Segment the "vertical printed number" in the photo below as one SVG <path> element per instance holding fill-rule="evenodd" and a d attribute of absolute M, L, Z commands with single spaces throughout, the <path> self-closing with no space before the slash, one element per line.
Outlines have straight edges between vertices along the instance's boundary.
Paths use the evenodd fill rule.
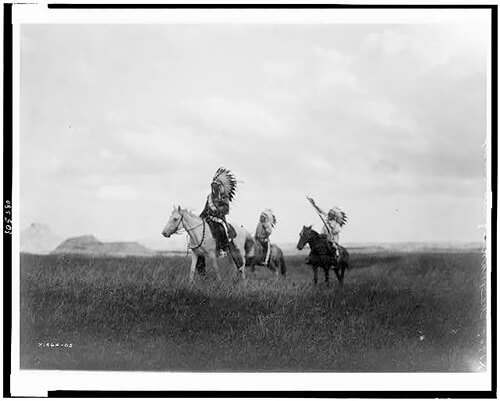
<path fill-rule="evenodd" d="M 11 235 L 12 233 L 12 218 L 11 220 L 12 214 L 12 206 L 10 200 L 6 200 L 4 204 L 4 233 L 7 234 Z"/>

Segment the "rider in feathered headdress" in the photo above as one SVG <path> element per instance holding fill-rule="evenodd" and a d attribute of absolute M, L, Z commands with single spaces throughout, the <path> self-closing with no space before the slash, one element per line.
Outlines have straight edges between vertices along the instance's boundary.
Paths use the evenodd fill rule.
<path fill-rule="evenodd" d="M 234 197 L 236 190 L 236 180 L 231 172 L 223 167 L 220 167 L 216 172 L 212 180 L 210 193 L 207 197 L 206 203 L 200 217 L 206 219 L 215 235 L 218 246 L 220 250 L 227 250 L 232 244 L 232 234 L 230 226 L 227 224 L 225 216 L 229 213 L 229 206 Z"/>
<path fill-rule="evenodd" d="M 271 248 L 269 238 L 275 225 L 277 221 L 275 216 L 271 209 L 265 209 L 260 216 L 259 222 L 256 229 L 255 235 L 255 239 L 262 245 L 263 249 L 266 254 L 264 262 L 266 266 L 269 262 L 270 252 Z"/>
<path fill-rule="evenodd" d="M 339 208 L 335 206 L 333 207 L 326 213 L 320 208 L 316 204 L 312 198 L 306 197 L 318 213 L 324 224 L 322 232 L 327 238 L 335 250 L 335 254 L 338 259 L 339 255 L 339 236 L 342 228 L 347 222 L 348 218 L 346 214 Z"/>

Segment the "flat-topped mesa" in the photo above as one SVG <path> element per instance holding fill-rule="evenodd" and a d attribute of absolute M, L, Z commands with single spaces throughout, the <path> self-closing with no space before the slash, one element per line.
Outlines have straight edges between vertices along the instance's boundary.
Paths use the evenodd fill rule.
<path fill-rule="evenodd" d="M 75 254 L 98 255 L 121 256 L 151 256 L 155 254 L 155 252 L 137 242 L 130 241 L 128 242 L 102 242 L 93 236 L 91 235 L 86 235 L 82 236 L 69 238 L 57 247 L 51 254 Z"/>
<path fill-rule="evenodd" d="M 155 252 L 143 245 L 137 242 L 128 241 L 130 242 L 109 242 L 103 243 L 101 247 L 102 251 L 106 254 L 110 254 L 120 256 L 147 256 L 155 254 Z"/>
<path fill-rule="evenodd" d="M 63 242 L 55 249 L 51 253 L 55 254 L 68 253 L 93 254 L 101 253 L 99 248 L 104 244 L 92 235 L 85 235 L 83 236 L 73 237 L 68 239 Z"/>

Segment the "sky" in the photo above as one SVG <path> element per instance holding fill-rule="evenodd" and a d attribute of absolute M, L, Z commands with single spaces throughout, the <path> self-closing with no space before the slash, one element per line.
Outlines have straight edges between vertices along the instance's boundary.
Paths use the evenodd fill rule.
<path fill-rule="evenodd" d="M 211 178 L 220 165 L 233 171 L 238 181 L 238 192 L 227 219 L 254 231 L 261 209 L 272 208 L 279 222 L 271 239 L 277 242 L 296 242 L 301 226 L 312 224 L 318 231 L 322 224 L 304 196 L 312 196 L 322 208 L 341 207 L 350 218 L 341 235 L 340 242 L 449 241 L 481 241 L 484 237 L 486 176 L 485 154 L 488 34 L 484 26 L 461 24 L 370 24 L 276 25 L 272 24 L 112 25 L 23 25 L 20 34 L 20 149 L 21 229 L 33 222 L 48 224 L 61 237 L 91 234 L 103 240 L 161 239 L 161 232 L 175 204 L 200 212 L 210 189 Z"/>

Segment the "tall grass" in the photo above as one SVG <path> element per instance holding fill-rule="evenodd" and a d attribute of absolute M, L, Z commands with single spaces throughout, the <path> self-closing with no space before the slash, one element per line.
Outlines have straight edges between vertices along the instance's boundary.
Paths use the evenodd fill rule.
<path fill-rule="evenodd" d="M 21 367 L 26 368 L 57 369 L 237 371 L 472 371 L 479 369 L 485 322 L 481 310 L 481 253 L 472 253 L 360 254 L 352 256 L 353 268 L 347 274 L 344 287 L 312 284 L 312 272 L 299 256 L 287 257 L 288 270 L 286 279 L 279 279 L 262 268 L 243 282 L 233 266 L 221 259 L 222 282 L 218 282 L 208 266 L 207 277 L 197 277 L 194 285 L 188 282 L 189 257 L 122 258 L 21 255 Z M 52 347 L 50 343 L 71 343 L 72 348 Z"/>

